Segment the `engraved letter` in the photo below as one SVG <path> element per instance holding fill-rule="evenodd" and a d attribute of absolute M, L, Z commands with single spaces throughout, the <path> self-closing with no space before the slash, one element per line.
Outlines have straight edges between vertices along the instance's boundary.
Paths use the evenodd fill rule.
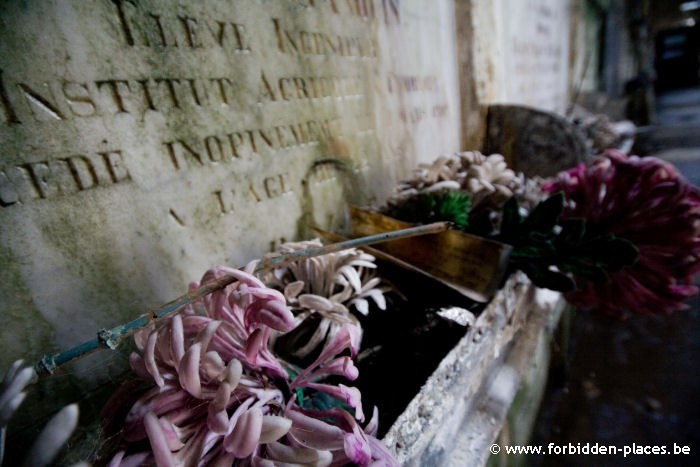
<path fill-rule="evenodd" d="M 274 25 L 275 33 L 277 40 L 278 48 L 281 53 L 286 53 L 284 42 L 285 37 L 294 50 L 297 54 L 299 50 L 297 45 L 290 36 L 290 34 L 286 31 L 282 30 L 278 19 L 272 18 Z"/>
<path fill-rule="evenodd" d="M 134 46 L 134 39 L 131 30 L 130 26 L 127 21 L 123 6 L 123 0 L 113 0 L 113 2 L 117 7 L 120 24 L 124 33 L 125 39 L 128 46 Z M 134 0 L 127 0 L 134 5 L 135 5 Z"/>
<path fill-rule="evenodd" d="M 17 116 L 15 111 L 10 102 L 2 77 L 3 70 L 0 68 L 0 104 L 4 111 L 5 119 L 7 123 L 12 123 L 17 124 L 21 123 Z"/>
<path fill-rule="evenodd" d="M 217 136 L 211 135 L 213 136 L 207 136 L 204 140 L 205 147 L 210 160 L 214 162 L 219 162 L 224 160 L 222 144 L 220 140 Z"/>
<path fill-rule="evenodd" d="M 160 46 L 166 47 L 169 45 L 166 40 L 165 32 L 163 26 L 161 22 L 161 16 L 149 13 L 149 15 L 154 21 L 157 27 L 159 38 L 161 42 Z M 178 46 L 176 40 L 174 40 L 173 46 L 176 47 Z"/>
<path fill-rule="evenodd" d="M 68 158 L 67 160 L 73 177 L 80 190 L 85 190 L 94 187 L 97 183 L 97 177 L 95 170 L 90 161 L 85 155 L 76 155 Z"/>
<path fill-rule="evenodd" d="M 236 51 L 241 52 L 250 52 L 250 46 L 245 43 L 244 36 L 245 29 L 243 25 L 235 23 L 230 23 L 233 27 L 236 39 Z"/>
<path fill-rule="evenodd" d="M 186 152 L 185 154 L 189 156 L 203 166 L 204 162 L 200 153 L 196 151 L 191 147 L 181 140 L 177 140 L 173 142 L 165 142 L 163 143 L 167 148 L 172 162 L 176 170 L 180 170 L 180 163 L 179 159 L 175 150 L 175 144 L 183 148 Z"/>
<path fill-rule="evenodd" d="M 272 87 L 263 72 L 261 72 L 261 80 L 260 93 L 262 97 L 270 101 L 277 101 L 277 97 L 275 95 Z"/>
<path fill-rule="evenodd" d="M 227 134 L 228 139 L 232 152 L 235 157 L 240 157 L 238 151 L 238 147 L 244 143 L 243 134 L 236 132 Z"/>
<path fill-rule="evenodd" d="M 63 93 L 72 112 L 77 116 L 86 117 L 92 116 L 96 114 L 96 106 L 90 94 L 86 84 L 82 83 L 68 82 L 64 82 L 62 88 Z"/>
<path fill-rule="evenodd" d="M 173 103 L 174 107 L 180 108 L 179 100 L 178 100 L 174 85 L 173 83 L 178 83 L 179 85 L 180 79 L 158 78 L 154 80 L 158 84 L 165 83 L 168 91 L 168 95 L 169 95 Z"/>
<path fill-rule="evenodd" d="M 400 5 L 399 7 L 400 0 L 382 0 L 382 7 L 383 7 L 385 23 L 388 25 L 392 24 L 392 19 L 394 24 L 400 24 L 400 15 L 399 17 Z"/>
<path fill-rule="evenodd" d="M 56 105 L 51 103 L 23 83 L 18 83 L 18 86 L 22 91 L 30 105 L 33 114 L 38 121 L 39 119 L 37 114 L 34 108 L 42 109 L 41 110 L 55 120 L 63 120 L 64 116 L 57 107 Z M 44 86 L 48 88 L 48 84 L 44 83 Z"/>
<path fill-rule="evenodd" d="M 43 162 L 39 162 L 37 163 L 31 163 L 25 164 L 31 175 L 36 189 L 41 198 L 46 198 L 56 194 L 58 191 L 58 187 L 53 182 L 50 177 L 50 169 L 47 163 Z"/>
<path fill-rule="evenodd" d="M 123 80 L 104 80 L 102 81 L 96 81 L 95 83 L 98 89 L 106 85 L 111 92 L 111 96 L 117 108 L 119 113 L 128 113 L 128 111 L 125 107 L 124 103 L 124 99 L 121 93 L 121 87 L 118 85 L 123 85 L 130 91 L 129 81 Z"/>
<path fill-rule="evenodd" d="M 184 16 L 179 16 L 178 14 L 178 18 L 182 25 L 185 34 L 187 45 L 192 48 L 201 48 L 202 44 L 197 40 L 196 30 L 198 26 L 197 21 L 195 18 Z"/>
<path fill-rule="evenodd" d="M 0 171 L 0 207 L 6 207 L 19 202 L 19 196 L 9 179 L 5 172 L 6 171 Z"/>
<path fill-rule="evenodd" d="M 40 196 L 32 179 L 29 169 L 23 165 L 0 171 L 0 206 L 5 207 L 13 204 L 26 202 L 30 200 L 38 198 Z"/>
<path fill-rule="evenodd" d="M 227 84 L 232 87 L 234 83 L 230 79 L 226 78 L 214 78 L 209 80 L 211 83 L 215 84 L 221 98 L 221 103 L 228 105 L 229 101 L 224 84 Z"/>
<path fill-rule="evenodd" d="M 215 41 L 218 46 L 223 47 L 223 42 L 225 34 L 225 30 L 227 25 L 227 23 L 220 21 L 215 21 L 218 26 L 218 31 L 214 31 L 210 23 L 207 22 L 207 27 Z"/>
<path fill-rule="evenodd" d="M 98 153 L 102 158 L 106 167 L 107 167 L 113 183 L 117 183 L 131 178 L 123 159 L 123 154 L 121 150 L 101 152 Z"/>

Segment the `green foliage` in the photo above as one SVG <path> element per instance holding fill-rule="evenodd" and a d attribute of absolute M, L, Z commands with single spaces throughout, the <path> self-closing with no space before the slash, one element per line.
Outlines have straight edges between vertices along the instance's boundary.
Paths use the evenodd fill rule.
<path fill-rule="evenodd" d="M 443 190 L 434 192 L 422 193 L 406 200 L 388 211 L 388 215 L 407 222 L 425 224 L 440 221 L 450 221 L 460 230 L 465 230 L 468 224 L 468 216 L 471 205 L 471 194 L 457 190 Z"/>
<path fill-rule="evenodd" d="M 608 279 L 608 273 L 617 271 L 636 262 L 638 257 L 638 250 L 632 243 L 611 233 L 600 234 L 587 230 L 585 220 L 579 219 L 558 220 L 564 208 L 564 193 L 557 193 L 538 204 L 528 217 L 523 219 L 519 212 L 518 201 L 512 197 L 504 206 L 500 233 L 496 239 L 514 246 L 510 261 L 510 268 L 523 270 L 536 286 L 566 292 L 576 289 L 576 283 L 572 276 L 579 280 L 596 282 Z"/>

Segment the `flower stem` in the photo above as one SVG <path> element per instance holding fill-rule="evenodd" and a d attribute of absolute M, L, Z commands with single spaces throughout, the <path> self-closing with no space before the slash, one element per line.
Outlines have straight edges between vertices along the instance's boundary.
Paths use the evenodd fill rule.
<path fill-rule="evenodd" d="M 185 306 L 217 290 L 222 289 L 236 280 L 234 276 L 226 276 L 208 282 L 193 290 L 158 308 L 148 311 L 130 322 L 108 329 L 102 329 L 97 333 L 97 337 L 65 351 L 57 353 L 44 355 L 34 366 L 36 373 L 40 376 L 50 375 L 60 366 L 83 357 L 97 350 L 105 348 L 112 350 L 116 349 L 122 339 L 158 320 L 177 312 Z M 351 248 L 421 235 L 440 233 L 447 230 L 451 224 L 447 222 L 438 222 L 379 234 L 352 239 L 319 247 L 294 252 L 266 259 L 260 262 L 254 272 L 258 273 L 268 269 L 303 259 L 340 251 Z"/>

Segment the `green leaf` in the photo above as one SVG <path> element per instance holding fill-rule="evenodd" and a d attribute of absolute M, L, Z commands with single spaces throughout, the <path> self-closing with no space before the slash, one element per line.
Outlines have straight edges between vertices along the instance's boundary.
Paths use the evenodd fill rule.
<path fill-rule="evenodd" d="M 584 238 L 586 231 L 586 224 L 584 219 L 568 219 L 560 222 L 562 229 L 557 238 L 557 242 L 563 245 L 578 243 Z"/>
<path fill-rule="evenodd" d="M 388 211 L 389 215 L 408 222 L 424 224 L 439 221 L 448 221 L 453 223 L 458 229 L 463 230 L 467 228 L 469 211 L 471 206 L 471 194 L 458 190 L 443 190 L 436 192 L 423 193 L 408 199 Z"/>
<path fill-rule="evenodd" d="M 523 229 L 534 232 L 547 233 L 552 231 L 557 223 L 564 207 L 564 193 L 558 192 L 538 204 L 529 215 L 523 223 Z"/>
<path fill-rule="evenodd" d="M 532 241 L 515 246 L 510 256 L 514 258 L 537 259 L 540 259 L 556 257 L 557 252 L 554 246 L 550 242 Z"/>
<path fill-rule="evenodd" d="M 567 258 L 558 264 L 562 270 L 573 274 L 574 276 L 587 279 L 594 282 L 600 282 L 608 279 L 606 268 L 602 267 L 584 256 L 585 257 L 573 257 Z"/>
<path fill-rule="evenodd" d="M 471 194 L 456 190 L 446 190 L 435 194 L 435 220 L 446 220 L 452 222 L 459 230 L 464 230 L 468 224 L 468 215 L 471 205 Z"/>
<path fill-rule="evenodd" d="M 519 211 L 519 204 L 516 197 L 512 197 L 503 205 L 501 225 L 501 237 L 508 238 L 514 236 L 518 229 L 522 221 L 522 218 Z"/>

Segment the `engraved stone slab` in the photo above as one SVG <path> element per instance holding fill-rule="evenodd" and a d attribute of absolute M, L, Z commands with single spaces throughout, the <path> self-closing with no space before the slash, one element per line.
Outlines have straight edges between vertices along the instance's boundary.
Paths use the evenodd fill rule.
<path fill-rule="evenodd" d="M 416 0 L 267 0 L 231 1 L 30 0 L 2 2 L 0 15 L 0 281 L 3 324 L 0 369 L 21 356 L 32 358 L 69 347 L 93 337 L 100 328 L 114 326 L 184 293 L 187 284 L 214 263 L 243 265 L 281 241 L 305 236 L 311 224 L 335 230 L 343 221 L 341 205 L 346 201 L 368 203 L 381 198 L 420 161 L 460 149 L 458 91 L 454 52 L 455 30 L 451 0 L 426 3 Z"/>
<path fill-rule="evenodd" d="M 478 99 L 483 104 L 503 103 L 524 105 L 561 114 L 565 112 L 568 101 L 569 81 L 569 23 L 570 15 L 569 2 L 558 0 L 498 0 L 490 2 L 474 2 L 474 49 L 476 70 L 483 70 L 475 76 Z"/>

